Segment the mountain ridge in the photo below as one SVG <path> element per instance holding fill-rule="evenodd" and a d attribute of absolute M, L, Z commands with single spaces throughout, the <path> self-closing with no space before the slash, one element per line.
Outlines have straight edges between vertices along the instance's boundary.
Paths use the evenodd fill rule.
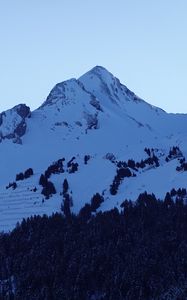
<path fill-rule="evenodd" d="M 119 208 L 125 198 L 135 200 L 140 193 L 146 191 L 155 193 L 157 197 L 163 198 L 172 188 L 185 188 L 187 178 L 184 168 L 184 161 L 181 168 L 180 159 L 184 160 L 187 153 L 187 136 L 186 132 L 187 114 L 169 114 L 163 110 L 153 106 L 138 97 L 103 67 L 96 66 L 78 79 L 71 79 L 55 85 L 42 105 L 35 110 L 31 112 L 28 106 L 22 104 L 0 114 L 0 147 L 1 159 L 0 182 L 0 207 L 1 213 L 0 228 L 5 231 L 13 228 L 24 217 L 28 217 L 34 214 L 50 214 L 56 211 L 61 211 L 67 196 L 63 195 L 63 181 L 67 179 L 69 187 L 68 194 L 71 212 L 76 213 L 91 199 L 94 194 L 99 193 L 104 200 L 98 209 L 107 210 L 115 207 Z M 56 194 L 50 194 L 47 198 L 43 191 L 46 186 L 42 187 L 39 183 L 41 175 L 46 173 L 51 175 L 46 179 L 54 184 Z M 17 175 L 26 171 L 32 167 L 34 173 L 31 177 L 20 180 L 16 180 Z M 169 158 L 171 149 L 178 149 L 174 147 L 179 147 L 178 154 L 173 155 Z M 144 149 L 152 149 L 145 153 Z M 112 194 L 114 190 L 117 194 Z"/>

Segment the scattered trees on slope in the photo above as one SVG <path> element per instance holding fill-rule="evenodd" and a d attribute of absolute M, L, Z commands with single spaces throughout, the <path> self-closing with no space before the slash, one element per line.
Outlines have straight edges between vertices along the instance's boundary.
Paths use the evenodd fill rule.
<path fill-rule="evenodd" d="M 34 169 L 30 168 L 28 169 L 24 172 L 21 172 L 16 175 L 16 181 L 18 181 L 30 178 L 34 173 L 33 174 L 33 170 Z"/>

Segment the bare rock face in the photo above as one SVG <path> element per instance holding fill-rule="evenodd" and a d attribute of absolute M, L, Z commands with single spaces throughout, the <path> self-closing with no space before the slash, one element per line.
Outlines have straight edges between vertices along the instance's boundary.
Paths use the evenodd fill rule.
<path fill-rule="evenodd" d="M 27 125 L 26 124 L 25 119 L 23 119 L 18 125 L 15 129 L 14 132 L 15 135 L 19 137 L 21 137 L 25 134 Z"/>
<path fill-rule="evenodd" d="M 86 119 L 87 125 L 87 129 L 98 129 L 99 127 L 98 117 L 98 113 L 96 112 L 95 114 L 87 113 L 89 112 L 84 112 L 84 118 Z"/>
<path fill-rule="evenodd" d="M 103 113 L 103 110 L 101 106 L 99 101 L 94 97 L 90 100 L 90 104 L 94 107 L 99 111 L 102 111 Z"/>
<path fill-rule="evenodd" d="M 0 116 L 0 142 L 1 142 L 6 139 L 10 139 L 15 143 L 22 144 L 21 137 L 25 134 L 27 127 L 26 119 L 30 117 L 31 116 L 31 112 L 29 107 L 24 104 L 19 104 L 11 109 L 1 113 Z"/>
<path fill-rule="evenodd" d="M 24 118 L 30 117 L 31 113 L 30 108 L 24 104 L 20 104 L 14 107 L 16 111 L 18 114 L 19 115 L 23 118 L 26 119 Z"/>

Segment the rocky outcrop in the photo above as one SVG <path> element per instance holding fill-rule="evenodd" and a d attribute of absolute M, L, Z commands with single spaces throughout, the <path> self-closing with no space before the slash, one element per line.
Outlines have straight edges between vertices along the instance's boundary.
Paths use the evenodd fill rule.
<path fill-rule="evenodd" d="M 25 133 L 27 128 L 27 124 L 26 119 L 30 117 L 31 116 L 31 112 L 29 107 L 24 104 L 19 104 L 11 109 L 1 113 L 0 116 L 0 142 L 1 142 L 6 139 L 11 139 L 14 143 L 18 143 L 20 144 L 22 143 L 21 138 Z"/>
<path fill-rule="evenodd" d="M 24 104 L 20 104 L 14 107 L 14 108 L 18 114 L 19 115 L 24 119 L 31 116 L 30 106 L 29 108 L 28 106 Z"/>
<path fill-rule="evenodd" d="M 87 123 L 87 129 L 98 129 L 99 127 L 98 117 L 98 113 L 96 112 L 95 114 L 87 113 L 89 112 L 84 112 L 84 117 Z"/>

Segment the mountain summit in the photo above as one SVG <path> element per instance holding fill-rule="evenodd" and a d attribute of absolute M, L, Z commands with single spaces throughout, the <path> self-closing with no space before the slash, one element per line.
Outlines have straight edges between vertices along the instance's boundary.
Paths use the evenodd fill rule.
<path fill-rule="evenodd" d="M 13 228 L 17 222 L 34 214 L 50 214 L 56 211 L 62 211 L 62 213 L 78 213 L 87 204 L 92 213 L 101 210 L 107 210 L 115 207 L 119 209 L 125 199 L 135 200 L 139 194 L 145 191 L 153 193 L 162 199 L 173 189 L 185 188 L 187 179 L 185 159 L 187 151 L 187 114 L 169 114 L 159 108 L 153 106 L 138 97 L 103 67 L 96 66 L 78 79 L 71 79 L 57 84 L 51 91 L 43 104 L 37 109 L 31 112 L 28 106 L 24 104 L 20 104 L 0 114 L 0 149 L 1 157 L 0 180 L 0 229 L 6 231 Z"/>

